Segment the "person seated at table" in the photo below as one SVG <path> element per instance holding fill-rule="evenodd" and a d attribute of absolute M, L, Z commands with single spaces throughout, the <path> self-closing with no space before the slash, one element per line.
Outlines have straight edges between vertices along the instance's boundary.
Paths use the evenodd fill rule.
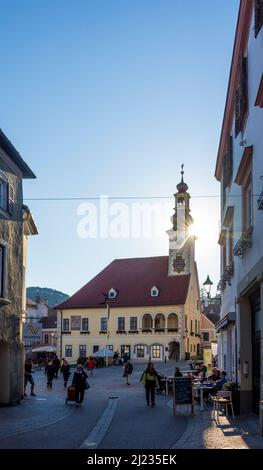
<path fill-rule="evenodd" d="M 213 387 L 212 385 L 211 390 L 204 390 L 204 398 L 207 402 L 209 398 L 209 394 L 213 396 L 217 394 L 217 392 L 222 390 L 224 386 L 224 385 L 227 381 L 226 377 L 227 375 L 228 374 L 224 371 L 222 371 L 220 375 L 220 379 L 214 382 Z"/>
<path fill-rule="evenodd" d="M 174 377 L 182 377 L 182 374 L 179 368 L 180 367 L 176 367 L 175 370 Z"/>
<path fill-rule="evenodd" d="M 216 368 L 213 368 L 212 370 L 212 374 L 210 374 L 207 378 L 208 381 L 211 382 L 215 382 L 220 379 L 220 370 Z"/>
<path fill-rule="evenodd" d="M 220 379 L 216 381 L 216 386 L 218 390 L 219 391 L 223 389 L 224 385 L 227 381 L 226 376 L 227 376 L 227 372 L 226 371 L 222 371 L 221 374 Z"/>

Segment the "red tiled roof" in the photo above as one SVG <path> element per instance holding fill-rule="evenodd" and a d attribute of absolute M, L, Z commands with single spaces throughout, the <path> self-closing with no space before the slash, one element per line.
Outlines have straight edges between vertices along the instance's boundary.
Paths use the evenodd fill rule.
<path fill-rule="evenodd" d="M 60 309 L 81 308 L 92 308 L 102 307 L 106 305 L 105 296 L 112 287 L 118 291 L 117 298 L 108 300 L 108 304 L 113 307 L 145 306 L 168 305 L 181 305 L 185 303 L 188 291 L 190 275 L 186 275 L 168 276 L 168 256 L 162 256 L 158 257 L 137 258 L 123 259 L 116 259 L 70 298 L 56 307 Z M 151 297 L 151 289 L 155 285 L 160 291 L 158 297 Z"/>

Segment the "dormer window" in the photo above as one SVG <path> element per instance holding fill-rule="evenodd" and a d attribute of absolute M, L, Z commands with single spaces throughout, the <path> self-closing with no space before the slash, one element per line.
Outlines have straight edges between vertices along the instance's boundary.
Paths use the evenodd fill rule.
<path fill-rule="evenodd" d="M 117 291 L 113 288 L 112 287 L 109 291 L 108 295 L 109 299 L 113 299 L 117 297 Z"/>
<path fill-rule="evenodd" d="M 159 295 L 159 289 L 155 286 L 154 285 L 151 289 L 151 296 L 154 297 L 158 297 Z"/>

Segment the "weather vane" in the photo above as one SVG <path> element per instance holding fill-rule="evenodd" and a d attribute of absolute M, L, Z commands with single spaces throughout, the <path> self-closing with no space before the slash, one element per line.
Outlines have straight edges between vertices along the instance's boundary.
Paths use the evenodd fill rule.
<path fill-rule="evenodd" d="M 181 164 L 181 171 L 182 169 L 181 173 L 182 177 L 182 181 L 183 181 L 184 169 L 184 164 Z"/>

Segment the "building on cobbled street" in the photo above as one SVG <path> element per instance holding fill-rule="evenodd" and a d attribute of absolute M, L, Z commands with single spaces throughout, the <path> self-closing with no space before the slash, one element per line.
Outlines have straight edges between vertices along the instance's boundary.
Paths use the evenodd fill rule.
<path fill-rule="evenodd" d="M 25 286 L 26 252 L 27 237 L 36 231 L 30 211 L 23 203 L 22 183 L 24 178 L 35 178 L 34 174 L 8 139 L 0 129 L 0 365 L 0 405 L 6 405 L 18 403 L 23 392 L 24 366 L 24 349 L 22 341 L 22 319 L 25 313 Z"/>
<path fill-rule="evenodd" d="M 163 361 L 169 358 L 179 360 L 196 356 L 200 353 L 200 298 L 197 268 L 195 260 L 195 236 L 191 234 L 192 218 L 190 214 L 190 196 L 187 184 L 183 181 L 183 173 L 175 195 L 175 211 L 172 219 L 172 228 L 167 232 L 169 237 L 169 256 L 122 259 L 116 259 L 76 293 L 57 307 L 58 311 L 58 330 L 62 338 L 58 342 L 58 352 L 61 357 L 65 357 L 74 364 L 80 356 L 90 356 L 106 346 L 113 351 L 118 351 L 121 356 L 144 362 L 148 360 Z"/>
<path fill-rule="evenodd" d="M 238 18 L 224 115 L 216 165 L 215 175 L 221 186 L 221 229 L 219 240 L 221 251 L 221 276 L 218 286 L 221 292 L 222 303 L 220 320 L 216 325 L 218 336 L 218 352 L 219 368 L 227 370 L 228 378 L 238 382 L 240 386 L 240 400 L 241 412 L 253 411 L 259 414 L 259 402 L 263 399 L 262 384 L 263 344 L 262 340 L 263 324 L 263 181 L 263 159 L 262 155 L 263 139 L 263 0 L 241 0 Z"/>

